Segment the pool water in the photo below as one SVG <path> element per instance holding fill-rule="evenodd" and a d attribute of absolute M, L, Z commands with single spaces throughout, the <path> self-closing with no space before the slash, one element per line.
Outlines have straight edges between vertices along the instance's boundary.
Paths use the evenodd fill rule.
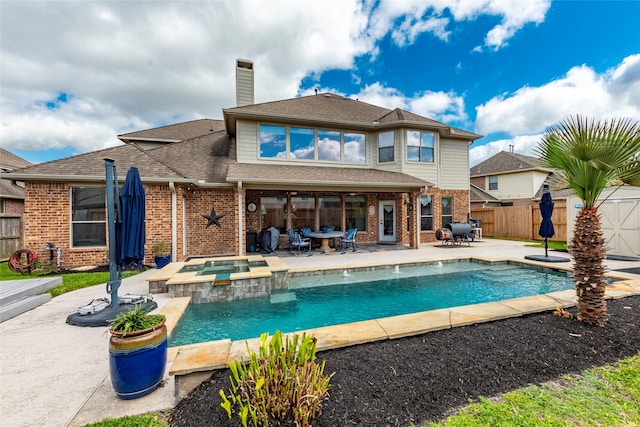
<path fill-rule="evenodd" d="M 573 282 L 568 273 L 504 263 L 488 264 L 466 261 L 462 262 L 430 264 L 418 267 L 396 267 L 382 271 L 350 272 L 346 270 L 336 274 L 296 278 L 289 278 L 289 289 L 272 293 L 270 297 L 203 304 L 190 304 L 170 337 L 169 344 L 173 346 L 223 339 L 237 340 L 257 337 L 264 332 L 272 334 L 277 330 L 292 332 L 313 328 L 457 306 L 502 300 L 569 289 L 573 289 Z"/>

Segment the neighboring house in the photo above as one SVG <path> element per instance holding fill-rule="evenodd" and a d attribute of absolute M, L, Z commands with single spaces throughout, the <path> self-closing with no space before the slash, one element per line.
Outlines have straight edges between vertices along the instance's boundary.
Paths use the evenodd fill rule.
<path fill-rule="evenodd" d="M 472 183 L 470 186 L 470 203 L 472 208 L 476 208 L 497 207 L 501 206 L 501 201 L 487 192 Z"/>
<path fill-rule="evenodd" d="M 470 169 L 470 201 L 471 219 L 480 220 L 483 235 L 500 238 L 538 239 L 539 217 L 539 202 L 545 188 L 551 187 L 553 176 L 553 170 L 544 166 L 540 159 L 511 152 L 501 151 Z M 564 216 L 565 198 L 556 198 L 555 191 L 551 191 L 556 206 L 555 219 L 562 218 L 562 221 L 556 220 L 556 239 L 564 240 L 566 227 Z"/>
<path fill-rule="evenodd" d="M 12 179 L 0 179 L 0 260 L 6 260 L 17 250 L 22 248 L 24 243 L 24 187 L 23 183 Z M 1 148 L 0 149 L 0 173 L 9 172 L 13 170 L 31 165 L 31 163 Z"/>
<path fill-rule="evenodd" d="M 479 197 L 471 200 L 471 208 L 482 208 L 486 202 L 493 206 L 498 202 L 501 206 L 528 205 L 534 201 L 540 199 L 545 185 L 549 185 L 549 180 L 553 174 L 553 170 L 544 166 L 540 160 L 534 157 L 502 151 L 475 166 L 470 169 L 471 184 L 485 193 Z M 491 196 L 494 200 L 487 200 L 486 195 Z"/>
<path fill-rule="evenodd" d="M 236 64 L 236 107 L 222 110 L 223 120 L 201 119 L 118 136 L 125 145 L 23 168 L 6 175 L 25 181 L 26 246 L 38 250 L 51 241 L 62 250 L 63 268 L 107 263 L 107 231 L 105 201 L 105 158 L 114 159 L 121 182 L 130 166 L 138 167 L 146 192 L 147 264 L 152 260 L 151 248 L 158 241 L 169 242 L 174 260 L 181 260 L 188 256 L 243 254 L 255 244 L 256 233 L 272 225 L 281 231 L 280 246 L 287 247 L 286 229 L 308 227 L 317 230 L 329 226 L 342 231 L 358 227 L 358 242 L 401 243 L 417 249 L 421 243 L 435 241 L 435 230 L 452 221 L 466 221 L 469 211 L 469 144 L 481 136 L 399 109 L 391 110 L 329 93 L 258 104 L 253 101 L 254 72 L 252 61 L 238 60 Z M 204 215 L 215 216 L 220 226 L 212 225 Z"/>
<path fill-rule="evenodd" d="M 24 211 L 24 183 L 15 180 L 4 178 L 0 180 L 0 213 L 5 214 L 23 215 Z M 32 165 L 31 163 L 9 152 L 4 149 L 0 148 L 0 172 L 4 173 L 9 172 Z"/>

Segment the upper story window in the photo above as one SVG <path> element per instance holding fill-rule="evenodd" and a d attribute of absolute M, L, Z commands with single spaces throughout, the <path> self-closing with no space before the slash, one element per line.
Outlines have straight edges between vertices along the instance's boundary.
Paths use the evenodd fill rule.
<path fill-rule="evenodd" d="M 488 190 L 498 190 L 498 176 L 494 175 L 493 176 L 489 176 L 488 181 Z"/>
<path fill-rule="evenodd" d="M 260 140 L 260 157 L 267 158 L 286 158 L 286 129 L 284 126 L 264 125 L 260 125 L 260 132 L 259 136 Z"/>
<path fill-rule="evenodd" d="M 71 187 L 71 231 L 72 247 L 83 247 L 106 246 L 106 218 L 105 191 L 104 187 Z"/>
<path fill-rule="evenodd" d="M 259 158 L 268 158 L 302 160 L 312 160 L 335 162 L 366 163 L 366 139 L 364 133 L 346 132 L 330 130 L 259 124 Z"/>
<path fill-rule="evenodd" d="M 365 163 L 366 158 L 366 154 L 365 135 L 361 133 L 344 132 L 344 156 L 345 162 L 361 163 Z"/>
<path fill-rule="evenodd" d="M 300 128 L 290 127 L 290 157 L 296 159 L 300 159 L 315 160 L 315 137 L 313 129 Z"/>
<path fill-rule="evenodd" d="M 327 161 L 340 161 L 341 157 L 341 143 L 340 132 L 336 131 L 318 130 L 318 160 Z"/>
<path fill-rule="evenodd" d="M 433 132 L 415 131 L 407 131 L 407 161 L 426 162 L 432 163 L 434 160 L 434 155 L 435 135 Z"/>
<path fill-rule="evenodd" d="M 395 162 L 394 155 L 394 142 L 395 138 L 394 135 L 394 131 L 389 131 L 378 134 L 378 160 L 380 163 L 391 162 Z"/>

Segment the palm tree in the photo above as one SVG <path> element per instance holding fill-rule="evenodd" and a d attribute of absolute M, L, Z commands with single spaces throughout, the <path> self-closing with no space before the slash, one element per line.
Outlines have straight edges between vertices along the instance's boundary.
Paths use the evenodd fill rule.
<path fill-rule="evenodd" d="M 600 326 L 606 325 L 605 278 L 604 260 L 606 255 L 605 241 L 602 233 L 597 200 L 603 190 L 606 186 L 628 184 L 640 187 L 640 123 L 630 119 L 611 119 L 598 121 L 575 115 L 546 130 L 535 153 L 550 167 L 558 170 L 561 179 L 581 198 L 583 203 L 577 217 L 573 236 L 569 247 L 574 260 L 574 281 L 578 298 L 578 319 L 588 324 Z"/>

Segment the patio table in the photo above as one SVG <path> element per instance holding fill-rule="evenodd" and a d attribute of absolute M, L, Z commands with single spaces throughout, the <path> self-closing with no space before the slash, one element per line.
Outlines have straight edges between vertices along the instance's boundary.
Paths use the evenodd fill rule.
<path fill-rule="evenodd" d="M 306 237 L 309 237 L 313 239 L 321 239 L 321 246 L 318 250 L 324 253 L 335 251 L 335 248 L 331 248 L 329 245 L 329 240 L 334 238 L 343 237 L 344 233 L 340 231 L 334 231 L 332 232 L 313 232 L 307 233 Z"/>

